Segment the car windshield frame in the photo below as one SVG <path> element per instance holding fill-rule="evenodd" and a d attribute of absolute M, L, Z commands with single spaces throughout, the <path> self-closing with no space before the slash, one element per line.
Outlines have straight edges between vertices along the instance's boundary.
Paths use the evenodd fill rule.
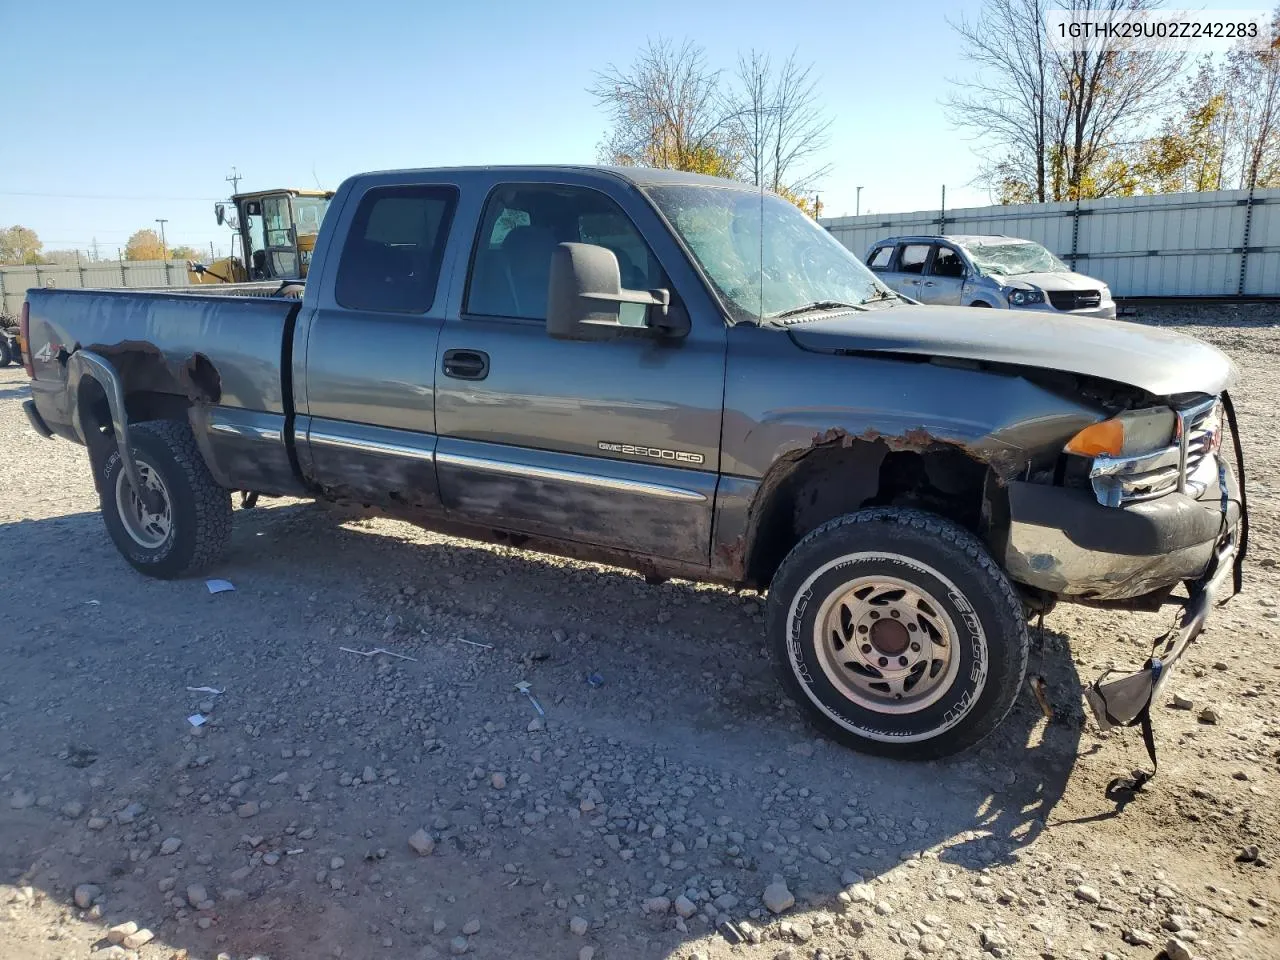
<path fill-rule="evenodd" d="M 837 239 L 795 205 L 773 193 L 744 187 L 691 183 L 647 184 L 641 189 L 683 247 L 731 322 L 761 323 L 798 311 L 810 304 L 846 303 L 853 307 L 873 303 L 882 307 L 900 298 Z M 832 307 L 813 307 L 817 311 Z"/>
<path fill-rule="evenodd" d="M 1070 273 L 1074 271 L 1042 245 L 1034 241 L 1016 240 L 996 243 L 963 242 L 959 244 L 975 268 L 984 275 L 1013 277 L 1033 273 Z M 997 251 L 1004 251 L 1013 256 L 992 256 Z M 1013 259 L 1021 253 L 1021 259 Z"/>

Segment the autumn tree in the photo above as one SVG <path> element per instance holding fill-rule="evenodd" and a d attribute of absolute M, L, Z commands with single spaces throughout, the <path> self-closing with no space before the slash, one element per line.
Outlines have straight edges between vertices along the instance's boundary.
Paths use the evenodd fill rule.
<path fill-rule="evenodd" d="M 1135 139 L 1182 70 L 1183 55 L 1175 51 L 1126 49 L 1113 39 L 1097 39 L 1063 48 L 1050 43 L 1046 17 L 1055 8 L 1095 21 L 1156 9 L 1162 0 L 987 0 L 977 20 L 952 24 L 961 39 L 964 57 L 977 68 L 971 78 L 957 82 L 957 93 L 947 102 L 956 123 L 999 153 L 984 171 L 986 181 L 999 189 L 1003 199 L 1067 200 L 1120 194 L 1133 187 L 1133 170 L 1121 156 L 1125 144 Z"/>
<path fill-rule="evenodd" d="M 20 225 L 15 225 L 5 229 L 0 229 L 0 264 L 37 264 L 42 262 L 43 245 L 34 230 Z"/>
<path fill-rule="evenodd" d="M 201 252 L 189 245 L 180 245 L 168 249 L 169 259 L 195 261 L 200 260 L 201 256 Z"/>
<path fill-rule="evenodd" d="M 703 48 L 689 41 L 678 45 L 667 39 L 650 40 L 627 68 L 607 67 L 589 90 L 607 113 L 610 125 L 599 152 L 603 162 L 681 170 L 735 179 L 772 189 L 815 216 L 820 206 L 811 194 L 813 184 L 829 170 L 815 159 L 827 145 L 830 120 L 819 104 L 812 68 L 799 63 L 794 54 L 775 67 L 769 58 L 754 52 L 740 58 L 736 74 L 729 76 L 709 65 Z"/>
<path fill-rule="evenodd" d="M 124 255 L 126 260 L 157 260 L 164 259 L 164 252 L 160 238 L 154 230 L 144 228 L 134 233 L 127 241 Z"/>
<path fill-rule="evenodd" d="M 598 74 L 590 90 L 607 113 L 611 126 L 599 150 L 604 162 L 697 172 L 719 176 L 733 175 L 737 162 L 731 143 L 731 110 L 722 91 L 719 71 L 709 67 L 703 48 L 688 40 L 678 46 L 666 38 L 649 41 L 630 65 L 622 69 L 612 64 Z"/>

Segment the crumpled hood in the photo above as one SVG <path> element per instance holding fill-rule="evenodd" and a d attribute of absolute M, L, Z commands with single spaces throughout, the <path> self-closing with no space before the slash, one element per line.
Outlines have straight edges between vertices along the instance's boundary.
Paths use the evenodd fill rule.
<path fill-rule="evenodd" d="M 1051 272 L 1037 272 L 1012 275 L 995 275 L 991 278 L 1013 287 L 1025 287 L 1030 286 L 1047 291 L 1100 291 L 1105 285 L 1100 281 L 1079 273 Z"/>
<path fill-rule="evenodd" d="M 1216 396 L 1235 379 L 1235 368 L 1227 356 L 1211 345 L 1182 334 L 1123 321 L 1057 315 L 1047 312 L 907 305 L 855 313 L 843 313 L 785 325 L 792 339 L 803 349 L 819 352 L 882 352 L 965 359 L 1059 371 L 1090 376 L 1134 386 L 1158 396 L 1197 392 Z"/>

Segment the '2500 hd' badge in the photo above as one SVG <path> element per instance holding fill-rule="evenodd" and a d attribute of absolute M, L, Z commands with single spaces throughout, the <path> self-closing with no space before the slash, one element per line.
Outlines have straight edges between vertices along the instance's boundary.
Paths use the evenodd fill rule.
<path fill-rule="evenodd" d="M 601 451 L 618 454 L 638 456 L 662 461 L 692 464 L 703 464 L 705 459 L 703 455 L 698 453 L 657 448 L 641 445 L 598 441 L 598 447 Z"/>

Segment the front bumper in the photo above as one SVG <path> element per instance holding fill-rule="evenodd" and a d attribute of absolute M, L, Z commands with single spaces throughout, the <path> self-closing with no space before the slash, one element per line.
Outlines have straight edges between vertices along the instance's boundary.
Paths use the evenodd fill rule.
<path fill-rule="evenodd" d="M 1225 471 L 1226 494 L 1215 484 L 1197 497 L 1176 492 L 1154 499 L 1118 507 L 1102 506 L 1090 491 L 1011 480 L 1007 486 L 1009 513 L 1008 535 L 1003 546 L 1004 567 L 1014 581 L 1066 599 L 1112 601 L 1147 595 L 1204 576 L 1221 545 L 1232 538 L 1241 518 L 1241 496 L 1232 471 Z"/>
<path fill-rule="evenodd" d="M 1033 312 L 1047 312 L 1063 316 L 1074 316 L 1105 319 L 1115 319 L 1117 315 L 1117 307 L 1113 299 L 1102 300 L 1097 307 L 1066 311 L 1067 310 L 1059 310 L 1047 301 L 1033 304 L 1017 305 L 1006 302 L 1008 309 Z"/>

